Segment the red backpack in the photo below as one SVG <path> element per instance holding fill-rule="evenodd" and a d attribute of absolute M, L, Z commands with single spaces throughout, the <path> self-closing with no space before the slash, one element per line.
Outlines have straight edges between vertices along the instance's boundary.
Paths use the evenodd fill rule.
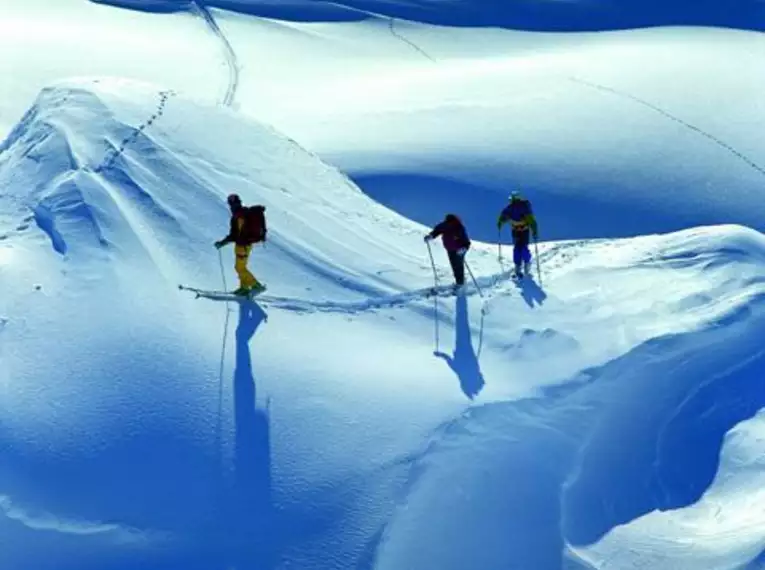
<path fill-rule="evenodd" d="M 265 206 L 261 205 L 256 205 L 244 208 L 244 224 L 241 233 L 241 239 L 249 244 L 261 242 L 266 240 L 267 229 L 265 215 Z"/>

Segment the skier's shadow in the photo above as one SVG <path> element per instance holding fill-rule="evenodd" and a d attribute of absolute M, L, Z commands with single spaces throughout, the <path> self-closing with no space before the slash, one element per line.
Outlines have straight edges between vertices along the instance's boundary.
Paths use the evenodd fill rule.
<path fill-rule="evenodd" d="M 537 284 L 531 276 L 527 276 L 517 282 L 517 286 L 519 287 L 522 297 L 529 307 L 534 308 L 535 304 L 542 306 L 547 297 L 547 296 L 543 289 Z"/>
<path fill-rule="evenodd" d="M 454 355 L 450 356 L 440 351 L 435 351 L 434 355 L 445 360 L 449 366 L 458 377 L 462 391 L 468 398 L 473 399 L 481 390 L 485 383 L 478 359 L 473 347 L 471 330 L 468 317 L 466 296 L 460 293 L 456 299 L 455 338 Z M 483 318 L 480 326 L 483 327 Z"/>
<path fill-rule="evenodd" d="M 269 422 L 268 409 L 256 406 L 256 384 L 253 372 L 249 343 L 260 324 L 267 320 L 267 314 L 256 302 L 245 301 L 240 304 L 239 322 L 236 331 L 236 353 L 234 379 L 235 447 L 234 445 L 232 492 L 229 507 L 231 525 L 230 529 L 228 566 L 231 570 L 270 569 L 275 566 L 276 544 L 274 514 L 271 495 L 272 490 Z"/>

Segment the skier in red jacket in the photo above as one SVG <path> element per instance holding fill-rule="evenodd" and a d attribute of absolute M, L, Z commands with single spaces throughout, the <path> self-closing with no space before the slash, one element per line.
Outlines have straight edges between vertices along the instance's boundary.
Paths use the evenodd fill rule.
<path fill-rule="evenodd" d="M 453 214 L 447 214 L 442 222 L 435 226 L 431 232 L 425 236 L 425 242 L 429 241 L 441 235 L 443 245 L 447 253 L 454 276 L 456 287 L 460 287 L 464 285 L 465 275 L 465 262 L 464 257 L 471 245 L 466 229 L 458 217 Z"/>

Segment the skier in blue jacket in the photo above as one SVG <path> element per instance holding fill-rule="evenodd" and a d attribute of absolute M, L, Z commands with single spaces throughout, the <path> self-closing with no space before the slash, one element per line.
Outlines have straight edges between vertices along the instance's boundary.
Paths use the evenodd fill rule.
<path fill-rule="evenodd" d="M 513 191 L 509 198 L 509 203 L 502 211 L 498 219 L 497 226 L 500 231 L 503 224 L 509 222 L 511 226 L 511 231 L 514 245 L 513 256 L 516 277 L 520 277 L 524 274 L 529 275 L 530 271 L 531 253 L 529 247 L 531 233 L 536 241 L 538 234 L 537 222 L 533 213 L 531 202 L 525 198 L 517 191 Z"/>

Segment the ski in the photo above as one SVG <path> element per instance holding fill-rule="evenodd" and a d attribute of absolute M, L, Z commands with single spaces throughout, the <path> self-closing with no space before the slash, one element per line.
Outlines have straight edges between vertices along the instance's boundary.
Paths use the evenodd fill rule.
<path fill-rule="evenodd" d="M 425 293 L 425 298 L 440 297 L 449 297 L 458 295 L 460 293 L 465 293 L 466 291 L 464 288 L 460 289 L 455 289 L 452 285 L 447 287 L 433 288 L 428 289 Z"/>
<path fill-rule="evenodd" d="M 258 291 L 251 292 L 247 295 L 239 295 L 232 292 L 219 290 L 209 290 L 186 286 L 179 283 L 179 289 L 191 292 L 195 294 L 196 298 L 207 298 L 213 300 L 227 300 L 234 301 L 251 300 L 266 291 L 266 287 L 265 286 Z"/>

